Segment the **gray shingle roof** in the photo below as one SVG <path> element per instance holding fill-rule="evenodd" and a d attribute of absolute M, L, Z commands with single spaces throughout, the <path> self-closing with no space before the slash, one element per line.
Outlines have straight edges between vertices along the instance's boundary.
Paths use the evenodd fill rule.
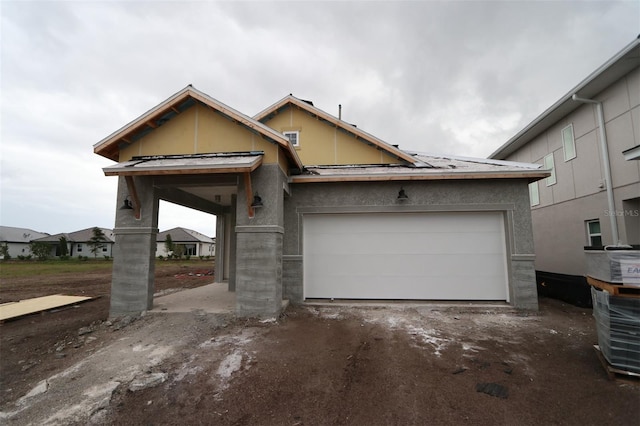
<path fill-rule="evenodd" d="M 64 236 L 68 242 L 80 243 L 87 242 L 93 237 L 93 231 L 94 227 L 93 227 L 69 233 L 60 233 L 52 235 L 37 239 L 37 241 L 42 242 L 58 242 L 60 238 Z M 115 241 L 114 232 L 110 229 L 104 228 L 100 228 L 107 239 L 104 241 L 114 243 Z"/>
<path fill-rule="evenodd" d="M 180 227 L 175 228 L 158 233 L 156 241 L 160 243 L 165 241 L 167 235 L 170 234 L 171 238 L 174 243 L 187 243 L 191 242 L 196 243 L 200 242 L 203 243 L 214 243 L 213 239 L 207 236 L 196 231 Z"/>
<path fill-rule="evenodd" d="M 13 227 L 5 226 L 0 226 L 0 241 L 4 242 L 23 243 L 28 243 L 33 240 L 40 238 L 45 237 L 49 234 L 35 231 L 30 229 L 24 228 Z"/>

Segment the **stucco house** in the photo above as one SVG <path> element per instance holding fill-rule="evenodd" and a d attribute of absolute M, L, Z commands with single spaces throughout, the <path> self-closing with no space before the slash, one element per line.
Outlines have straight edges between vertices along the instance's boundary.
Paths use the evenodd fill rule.
<path fill-rule="evenodd" d="M 638 159 L 640 139 L 640 39 L 636 39 L 597 69 L 492 154 L 491 159 L 538 163 L 553 171 L 549 178 L 530 183 L 530 196 L 536 254 L 535 264 L 541 292 L 581 305 L 590 305 L 591 298 L 585 276 L 588 267 L 587 259 L 605 246 L 621 244 L 638 247 L 640 243 L 640 163 Z"/>
<path fill-rule="evenodd" d="M 173 243 L 182 247 L 182 254 L 185 256 L 215 256 L 215 242 L 212 238 L 193 230 L 180 227 L 175 228 L 158 233 L 157 238 L 156 257 L 162 256 L 166 258 L 169 254 L 166 249 L 165 241 L 169 234 Z"/>
<path fill-rule="evenodd" d="M 48 234 L 35 231 L 30 229 L 24 228 L 4 226 L 0 226 L 0 244 L 7 246 L 7 252 L 11 258 L 16 258 L 19 256 L 27 256 L 31 255 L 30 246 L 30 242 L 35 239 L 46 237 Z M 4 255 L 0 252 L 0 256 L 4 257 Z"/>
<path fill-rule="evenodd" d="M 111 257 L 115 240 L 113 230 L 105 228 L 100 228 L 105 237 L 102 247 L 95 253 L 91 252 L 92 247 L 89 243 L 93 236 L 93 227 L 69 233 L 61 233 L 36 239 L 34 241 L 47 243 L 51 245 L 50 257 L 58 257 L 61 255 L 60 244 L 60 238 L 63 237 L 67 240 L 67 252 L 69 257 L 77 258 L 81 256 L 86 257 L 94 257 L 103 258 L 104 256 Z"/>
<path fill-rule="evenodd" d="M 117 163 L 103 169 L 106 176 L 118 176 L 111 316 L 143 311 L 153 307 L 153 273 L 160 199 L 216 215 L 216 280 L 228 283 L 229 290 L 236 292 L 236 313 L 241 316 L 272 316 L 281 311 L 285 299 L 294 304 L 313 299 L 430 300 L 500 301 L 522 309 L 537 309 L 531 217 L 528 200 L 528 183 L 549 175 L 537 165 L 488 160 L 423 155 L 407 152 L 315 107 L 312 103 L 289 95 L 252 117 L 244 114 L 189 86 L 94 145 L 94 152 Z"/>

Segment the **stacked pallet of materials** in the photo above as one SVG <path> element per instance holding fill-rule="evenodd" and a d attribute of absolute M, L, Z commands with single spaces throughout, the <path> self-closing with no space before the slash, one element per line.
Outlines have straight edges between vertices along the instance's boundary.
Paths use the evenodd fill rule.
<path fill-rule="evenodd" d="M 610 365 L 624 371 L 628 371 L 640 374 L 640 297 L 612 296 L 609 292 L 592 287 L 593 311 L 596 322 L 599 349 Z"/>
<path fill-rule="evenodd" d="M 591 291 L 593 303 L 593 314 L 596 320 L 599 353 L 605 358 L 608 364 L 608 371 L 640 375 L 640 251 L 634 250 L 605 252 L 603 256 L 587 257 L 588 271 L 587 282 L 592 286 Z"/>

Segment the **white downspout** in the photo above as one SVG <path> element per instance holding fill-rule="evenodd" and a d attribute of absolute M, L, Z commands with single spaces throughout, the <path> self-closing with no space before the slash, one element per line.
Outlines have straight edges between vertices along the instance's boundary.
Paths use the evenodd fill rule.
<path fill-rule="evenodd" d="M 596 104 L 599 126 L 600 140 L 604 166 L 605 181 L 608 201 L 610 223 L 611 221 L 612 236 L 614 245 L 620 245 L 617 221 L 617 217 L 615 213 L 615 208 L 612 184 L 611 172 L 605 126 L 605 121 L 602 102 L 578 97 L 577 94 L 573 94 L 572 99 L 578 102 Z"/>

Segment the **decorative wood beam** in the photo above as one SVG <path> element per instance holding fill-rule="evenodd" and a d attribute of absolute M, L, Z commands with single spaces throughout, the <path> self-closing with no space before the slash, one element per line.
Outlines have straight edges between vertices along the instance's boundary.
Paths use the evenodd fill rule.
<path fill-rule="evenodd" d="M 150 120 L 151 121 L 146 121 L 148 122 L 144 123 L 150 127 L 154 128 L 154 129 L 158 127 L 157 124 Z"/>
<path fill-rule="evenodd" d="M 132 198 L 132 201 L 135 219 L 141 219 L 141 213 L 140 202 L 134 182 L 133 176 L 125 176 L 125 179 L 130 197 Z"/>
<path fill-rule="evenodd" d="M 254 209 L 252 205 L 253 201 L 253 193 L 251 184 L 251 180 L 250 173 L 246 172 L 244 175 L 244 182 L 246 198 L 248 213 L 248 218 L 252 218 L 256 215 Z"/>
<path fill-rule="evenodd" d="M 174 106 L 172 106 L 171 109 L 172 110 L 177 114 L 180 114 L 180 110 L 179 110 Z"/>

